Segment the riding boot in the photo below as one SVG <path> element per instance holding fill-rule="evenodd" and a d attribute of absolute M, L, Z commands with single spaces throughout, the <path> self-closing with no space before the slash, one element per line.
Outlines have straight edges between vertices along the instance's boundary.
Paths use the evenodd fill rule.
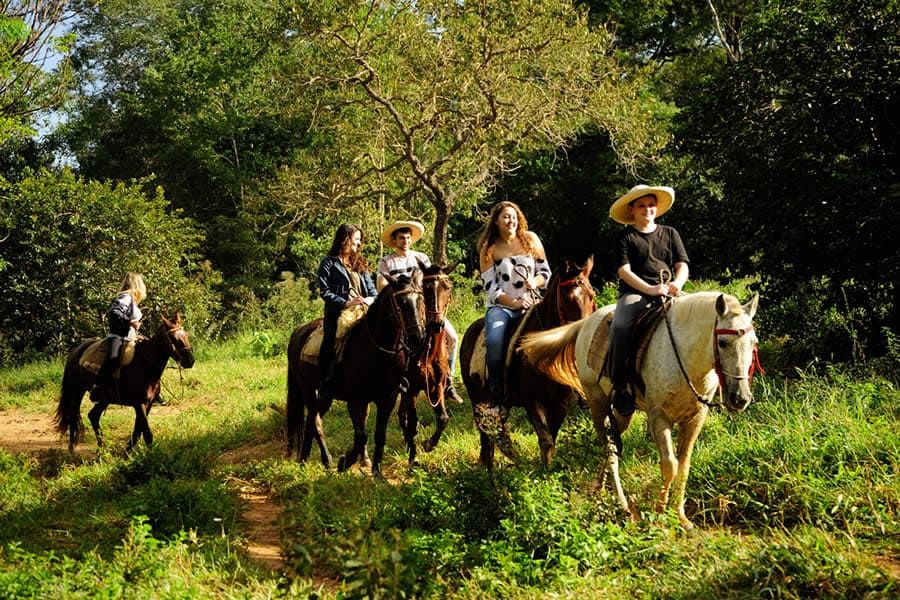
<path fill-rule="evenodd" d="M 105 401 L 105 396 L 109 393 L 107 389 L 112 382 L 112 372 L 114 368 L 114 361 L 107 358 L 99 369 L 93 386 L 90 391 L 90 397 L 91 401 L 97 403 Z"/>
<path fill-rule="evenodd" d="M 319 386 L 318 395 L 320 407 L 327 407 L 331 405 L 334 399 L 335 393 L 335 385 L 337 377 L 337 361 L 333 360 L 328 367 L 327 371 Z"/>
<path fill-rule="evenodd" d="M 612 405 L 621 416 L 626 417 L 634 413 L 636 407 L 634 394 L 630 391 L 627 385 L 614 385 L 612 396 Z"/>
<path fill-rule="evenodd" d="M 446 399 L 447 398 L 453 402 L 459 404 L 463 404 L 464 402 L 463 398 L 456 392 L 452 383 L 451 383 L 446 386 L 444 394 Z"/>

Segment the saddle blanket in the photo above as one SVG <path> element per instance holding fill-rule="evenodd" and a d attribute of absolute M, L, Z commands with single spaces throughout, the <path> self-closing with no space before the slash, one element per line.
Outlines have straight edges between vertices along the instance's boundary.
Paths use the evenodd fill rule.
<path fill-rule="evenodd" d="M 335 353 L 338 360 L 342 356 L 347 334 L 354 325 L 365 316 L 369 305 L 362 304 L 349 308 L 342 311 L 338 319 L 336 336 Z M 320 324 L 310 335 L 302 349 L 301 361 L 317 365 L 320 350 L 324 335 L 323 328 Z"/>
<path fill-rule="evenodd" d="M 106 359 L 108 347 L 106 338 L 102 338 L 91 344 L 83 354 L 79 362 L 80 367 L 93 374 L 96 375 Z M 120 368 L 131 363 L 134 357 L 136 340 L 125 341 L 120 351 L 119 364 L 113 373 L 113 378 L 118 378 Z"/>

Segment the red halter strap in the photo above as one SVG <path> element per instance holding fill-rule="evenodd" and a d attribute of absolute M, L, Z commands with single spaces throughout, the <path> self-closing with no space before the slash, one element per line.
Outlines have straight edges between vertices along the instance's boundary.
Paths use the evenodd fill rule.
<path fill-rule="evenodd" d="M 735 335 L 740 337 L 754 330 L 752 323 L 747 328 L 735 329 L 715 328 L 713 342 L 714 352 L 715 368 L 719 381 L 719 385 L 723 390 L 725 386 L 725 374 L 722 368 L 719 354 L 717 341 L 719 336 L 726 335 Z M 758 370 L 760 374 L 766 374 L 759 360 L 758 353 L 758 348 L 754 344 L 753 353 L 753 357 L 746 377 L 752 385 L 754 373 Z"/>

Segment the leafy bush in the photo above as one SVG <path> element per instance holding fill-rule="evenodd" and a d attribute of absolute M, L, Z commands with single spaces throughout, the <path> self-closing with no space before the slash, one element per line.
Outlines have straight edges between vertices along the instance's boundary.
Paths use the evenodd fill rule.
<path fill-rule="evenodd" d="M 178 211 L 169 212 L 169 205 L 159 188 L 153 197 L 147 197 L 142 190 L 151 183 L 146 179 L 128 184 L 108 184 L 82 180 L 67 170 L 57 174 L 43 169 L 13 184 L 0 179 L 0 252 L 0 286 L 5 296 L 0 308 L 0 363 L 19 362 L 36 353 L 61 353 L 83 337 L 106 333 L 105 313 L 126 271 L 143 272 L 149 291 L 146 329 L 152 330 L 160 314 L 173 315 L 176 310 L 186 314 L 188 327 L 196 331 L 208 331 L 216 301 L 208 286 L 218 278 L 208 264 L 201 264 L 198 249 L 202 238 L 190 220 L 181 217 Z"/>

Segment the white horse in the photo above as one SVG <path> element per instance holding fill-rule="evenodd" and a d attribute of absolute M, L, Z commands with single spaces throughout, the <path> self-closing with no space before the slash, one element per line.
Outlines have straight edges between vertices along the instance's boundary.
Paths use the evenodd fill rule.
<path fill-rule="evenodd" d="M 646 345 L 639 371 L 645 387 L 635 386 L 637 408 L 646 412 L 649 429 L 660 451 L 662 484 L 656 509 L 662 513 L 667 506 L 673 481 L 679 519 L 685 529 L 694 527 L 684 511 L 686 485 L 693 447 L 719 389 L 726 409 L 733 412 L 744 410 L 752 400 L 750 384 L 754 370 L 759 366 L 756 351 L 758 341 L 753 329 L 752 320 L 758 306 L 758 294 L 743 307 L 735 297 L 715 292 L 700 292 L 675 297 L 668 306 L 666 319 L 658 325 Z M 607 462 L 600 465 L 598 477 L 601 488 L 608 473 L 619 502 L 635 521 L 640 518 L 638 508 L 628 501 L 619 478 L 617 445 L 621 447 L 620 435 L 630 424 L 631 416 L 624 417 L 610 407 L 612 385 L 604 366 L 608 344 L 608 330 L 615 304 L 599 310 L 586 319 L 547 331 L 528 335 L 521 344 L 521 350 L 532 363 L 552 379 L 579 391 L 589 403 L 594 424 L 602 446 L 607 449 Z M 677 456 L 673 445 L 672 432 L 675 425 L 679 426 Z"/>

